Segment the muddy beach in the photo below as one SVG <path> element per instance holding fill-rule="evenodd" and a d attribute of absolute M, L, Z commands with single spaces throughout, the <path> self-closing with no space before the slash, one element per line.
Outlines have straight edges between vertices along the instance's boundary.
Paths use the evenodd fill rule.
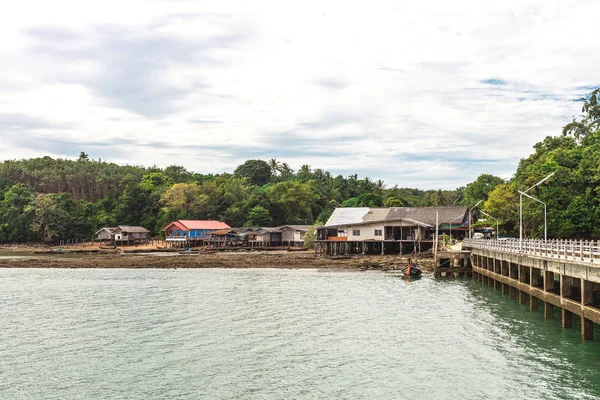
<path fill-rule="evenodd" d="M 312 251 L 302 252 L 273 251 L 265 252 L 248 251 L 222 252 L 211 254 L 180 254 L 176 252 L 149 252 L 89 249 L 66 249 L 59 253 L 50 248 L 14 247 L 14 248 L 0 248 L 0 268 L 166 268 L 274 268 L 293 269 L 308 268 L 350 270 L 395 270 L 406 266 L 409 259 L 405 256 L 372 256 L 326 257 L 317 258 Z M 417 260 L 425 270 L 432 268 L 433 259 L 423 256 Z"/>

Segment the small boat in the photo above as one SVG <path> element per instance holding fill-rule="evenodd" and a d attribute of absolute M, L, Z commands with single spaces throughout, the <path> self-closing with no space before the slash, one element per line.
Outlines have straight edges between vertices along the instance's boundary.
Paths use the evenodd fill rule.
<path fill-rule="evenodd" d="M 292 247 L 288 247 L 287 250 L 289 252 L 306 251 L 310 250 L 308 248 Z"/>
<path fill-rule="evenodd" d="M 420 269 L 418 264 L 411 263 L 411 261 L 409 258 L 409 262 L 407 266 L 401 269 L 401 271 L 403 274 L 403 279 L 411 279 L 420 278 L 422 274 L 422 270 Z"/>

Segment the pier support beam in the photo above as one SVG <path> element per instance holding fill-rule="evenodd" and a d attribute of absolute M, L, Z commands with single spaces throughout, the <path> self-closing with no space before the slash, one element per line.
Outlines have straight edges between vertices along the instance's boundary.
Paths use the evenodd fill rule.
<path fill-rule="evenodd" d="M 560 275 L 560 293 L 561 297 L 566 298 L 572 298 L 573 280 L 573 278 L 562 275 Z"/>
<path fill-rule="evenodd" d="M 502 286 L 502 283 L 499 281 L 495 281 L 494 289 L 498 291 L 501 290 Z"/>
<path fill-rule="evenodd" d="M 545 302 L 544 305 L 544 317 L 547 319 L 553 319 L 554 317 L 553 310 L 554 312 L 554 306 L 551 304 L 547 302 Z"/>
<path fill-rule="evenodd" d="M 562 327 L 565 328 L 572 328 L 573 326 L 573 313 L 567 310 L 563 309 L 562 310 Z"/>
<path fill-rule="evenodd" d="M 555 287 L 554 274 L 553 272 L 544 271 L 544 290 L 547 292 L 553 292 Z"/>
<path fill-rule="evenodd" d="M 593 305 L 593 283 L 586 280 L 581 279 L 581 301 L 583 306 L 589 306 Z M 581 318 L 581 328 L 582 338 L 585 340 L 593 340 L 593 322 L 582 315 Z"/>
<path fill-rule="evenodd" d="M 511 286 L 510 285 L 509 292 L 509 299 L 512 300 L 516 300 L 517 296 L 517 289 L 515 287 Z"/>
<path fill-rule="evenodd" d="M 519 291 L 519 303 L 520 305 L 524 305 L 527 304 L 527 293 L 526 293 L 523 291 Z"/>
<path fill-rule="evenodd" d="M 581 327 L 582 339 L 587 340 L 593 340 L 593 323 L 592 321 L 581 316 Z"/>
<path fill-rule="evenodd" d="M 508 295 L 509 293 L 509 285 L 505 283 L 503 284 L 502 285 L 502 294 L 504 295 Z"/>
<path fill-rule="evenodd" d="M 534 296 L 530 296 L 530 311 L 537 311 L 538 309 L 538 298 Z"/>

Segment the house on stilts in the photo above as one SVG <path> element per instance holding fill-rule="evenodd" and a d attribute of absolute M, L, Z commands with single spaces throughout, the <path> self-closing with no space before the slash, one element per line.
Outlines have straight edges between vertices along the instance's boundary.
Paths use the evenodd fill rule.
<path fill-rule="evenodd" d="M 405 207 L 375 208 L 359 207 L 337 208 L 324 226 L 317 228 L 317 236 L 315 242 L 315 253 L 323 255 L 352 254 L 405 254 L 415 252 L 423 252 L 431 249 L 436 239 L 436 226 L 438 235 L 446 234 L 455 238 L 466 235 L 468 229 L 469 213 L 467 206 L 442 206 L 440 207 Z"/>
<path fill-rule="evenodd" d="M 227 229 L 231 229 L 231 227 L 225 223 L 219 221 L 209 220 L 180 220 L 172 222 L 161 230 L 165 233 L 165 241 L 173 247 L 186 247 L 204 245 L 206 240 L 208 240 L 213 232 Z"/>
<path fill-rule="evenodd" d="M 96 232 L 97 240 L 101 242 L 110 243 L 114 245 L 124 245 L 148 243 L 150 231 L 143 227 L 139 226 L 119 226 L 115 227 L 104 227 Z"/>

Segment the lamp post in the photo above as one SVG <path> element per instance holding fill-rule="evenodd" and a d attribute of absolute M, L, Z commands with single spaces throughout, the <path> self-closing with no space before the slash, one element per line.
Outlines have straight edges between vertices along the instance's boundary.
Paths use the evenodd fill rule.
<path fill-rule="evenodd" d="M 469 209 L 469 218 L 468 222 L 469 222 L 468 226 L 469 230 L 469 238 L 471 238 L 472 237 L 471 228 L 472 210 L 476 208 L 483 200 L 479 200 L 474 206 Z"/>
<path fill-rule="evenodd" d="M 540 203 L 544 205 L 544 240 L 547 240 L 547 204 L 539 199 L 535 198 L 530 195 L 523 192 L 519 191 L 520 194 L 525 196 Z"/>
<path fill-rule="evenodd" d="M 496 222 L 496 241 L 498 238 L 499 228 L 499 224 L 498 219 L 495 218 L 488 214 L 482 210 L 479 210 L 480 212 L 488 217 L 489 217 L 495 220 Z"/>
<path fill-rule="evenodd" d="M 555 172 L 552 172 L 552 173 L 548 175 L 544 178 L 528 189 L 524 191 L 523 192 L 519 191 L 520 195 L 520 219 L 519 240 L 519 251 L 523 250 L 522 249 L 522 235 L 523 231 L 522 214 L 522 198 L 524 194 L 525 196 L 527 192 L 543 183 L 555 174 Z"/>

